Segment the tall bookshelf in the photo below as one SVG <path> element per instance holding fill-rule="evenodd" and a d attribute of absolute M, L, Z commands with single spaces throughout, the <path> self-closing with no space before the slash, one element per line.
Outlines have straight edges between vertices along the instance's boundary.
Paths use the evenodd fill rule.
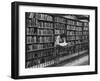
<path fill-rule="evenodd" d="M 66 29 L 67 37 L 67 41 L 69 45 L 68 50 L 69 48 L 69 54 L 71 54 L 75 52 L 75 47 L 76 37 L 76 33 L 75 35 L 76 31 L 76 21 L 75 20 L 67 19 L 67 25 Z"/>
<path fill-rule="evenodd" d="M 56 63 L 59 63 L 60 61 L 59 59 L 62 57 L 67 56 L 69 54 L 77 53 L 81 51 L 89 49 L 89 31 L 89 27 L 88 23 L 77 20 L 65 18 L 61 16 L 58 16 L 53 14 L 39 13 L 27 12 L 25 13 L 26 21 L 25 19 L 26 24 L 25 29 L 26 34 L 25 35 L 26 40 L 25 41 L 25 49 L 26 47 L 25 56 L 25 68 L 30 68 L 34 67 L 38 68 L 42 67 L 46 67 L 50 65 L 52 65 Z M 63 34 L 61 33 L 66 33 L 66 41 L 67 41 L 69 45 L 66 47 L 58 49 L 58 51 L 54 49 L 56 49 L 54 45 L 55 44 L 55 40 L 58 35 Z"/>

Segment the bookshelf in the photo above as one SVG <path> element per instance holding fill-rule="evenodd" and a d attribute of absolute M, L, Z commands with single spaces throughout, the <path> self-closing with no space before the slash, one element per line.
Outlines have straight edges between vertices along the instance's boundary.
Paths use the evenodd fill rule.
<path fill-rule="evenodd" d="M 26 34 L 25 35 L 25 49 L 26 47 L 25 55 L 26 53 L 25 62 L 25 68 L 30 68 L 34 67 L 35 68 L 46 67 L 60 62 L 60 60 L 59 59 L 64 57 L 70 54 L 72 54 L 80 52 L 85 50 L 89 50 L 89 28 L 88 22 L 83 22 L 78 20 L 65 18 L 66 17 L 59 16 L 52 14 L 40 13 L 26 12 L 25 15 L 26 18 L 25 23 L 26 21 L 25 30 Z M 66 41 L 67 41 L 69 45 L 66 47 L 62 48 L 58 48 L 54 47 L 56 37 L 62 33 L 66 33 Z"/>

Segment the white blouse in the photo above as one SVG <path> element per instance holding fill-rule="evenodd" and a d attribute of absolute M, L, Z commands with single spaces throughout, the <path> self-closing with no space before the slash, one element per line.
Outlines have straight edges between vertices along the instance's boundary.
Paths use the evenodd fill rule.
<path fill-rule="evenodd" d="M 61 36 L 57 36 L 55 43 L 55 47 L 56 45 L 65 46 L 69 43 L 66 43 L 66 42 L 65 39 L 63 43 L 60 43 L 61 38 L 59 37 Z"/>

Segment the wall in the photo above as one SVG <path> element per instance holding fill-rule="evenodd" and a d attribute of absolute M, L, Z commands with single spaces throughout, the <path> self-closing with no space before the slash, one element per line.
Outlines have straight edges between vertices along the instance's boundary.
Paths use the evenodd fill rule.
<path fill-rule="evenodd" d="M 10 73 L 11 69 L 10 71 L 11 65 L 10 67 L 11 63 L 10 64 L 11 60 L 11 2 L 15 1 L 13 0 L 1 0 L 0 5 L 0 38 L 1 36 L 0 41 L 0 81 L 12 81 L 14 80 L 10 78 Z M 98 10 L 100 10 L 100 0 L 31 0 L 29 1 L 31 2 L 35 2 L 50 3 L 66 4 L 78 5 L 76 4 L 81 5 L 94 6 L 98 6 Z M 40 81 L 48 81 L 46 80 L 51 81 L 51 80 L 54 81 L 58 81 L 56 80 L 62 81 L 60 80 L 67 81 L 87 81 L 85 80 L 90 81 L 88 80 L 93 81 L 99 81 L 100 77 L 100 74 L 96 75 L 90 75 L 74 76 L 60 77 L 46 78 L 33 79 L 38 81 L 42 80 Z M 30 0 L 20 0 L 23 1 L 28 1 Z M 99 53 L 100 51 L 98 53 L 98 57 L 100 57 Z M 99 26 L 98 25 L 98 30 L 100 30 Z M 100 37 L 98 38 L 99 40 L 97 41 L 100 41 Z M 32 79 L 30 79 L 30 81 L 34 80 Z M 100 59 L 97 60 L 100 62 Z M 29 81 L 27 78 L 26 81 Z M 97 66 L 100 66 L 100 64 L 98 63 L 99 65 Z M 98 15 L 100 12 L 100 11 L 97 12 L 99 12 Z M 100 16 L 97 17 L 100 18 Z M 100 33 L 100 32 L 98 33 L 99 35 Z M 98 46 L 98 47 L 99 49 L 100 47 Z M 99 43 L 97 44 L 100 45 Z"/>

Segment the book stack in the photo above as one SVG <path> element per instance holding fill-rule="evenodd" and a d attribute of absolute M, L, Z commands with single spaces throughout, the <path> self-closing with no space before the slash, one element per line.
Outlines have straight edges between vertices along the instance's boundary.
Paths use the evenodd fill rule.
<path fill-rule="evenodd" d="M 83 26 L 83 23 L 78 21 L 76 23 L 77 26 Z"/>
<path fill-rule="evenodd" d="M 38 13 L 37 12 L 35 17 L 40 20 L 53 21 L 53 17 L 47 14 Z"/>
<path fill-rule="evenodd" d="M 67 24 L 71 25 L 75 25 L 75 21 L 73 20 L 69 20 L 71 19 L 67 20 Z"/>
<path fill-rule="evenodd" d="M 37 31 L 37 35 L 53 35 L 53 30 L 43 29 L 38 29 Z"/>
<path fill-rule="evenodd" d="M 39 23 L 39 27 L 42 28 L 51 28 L 52 30 L 53 26 L 53 23 L 49 22 L 40 21 Z"/>
<path fill-rule="evenodd" d="M 66 23 L 66 19 L 64 18 L 58 17 L 53 18 L 55 19 L 55 22 L 64 23 Z"/>
<path fill-rule="evenodd" d="M 65 29 L 65 24 L 59 23 L 55 23 L 55 28 L 60 29 Z"/>

